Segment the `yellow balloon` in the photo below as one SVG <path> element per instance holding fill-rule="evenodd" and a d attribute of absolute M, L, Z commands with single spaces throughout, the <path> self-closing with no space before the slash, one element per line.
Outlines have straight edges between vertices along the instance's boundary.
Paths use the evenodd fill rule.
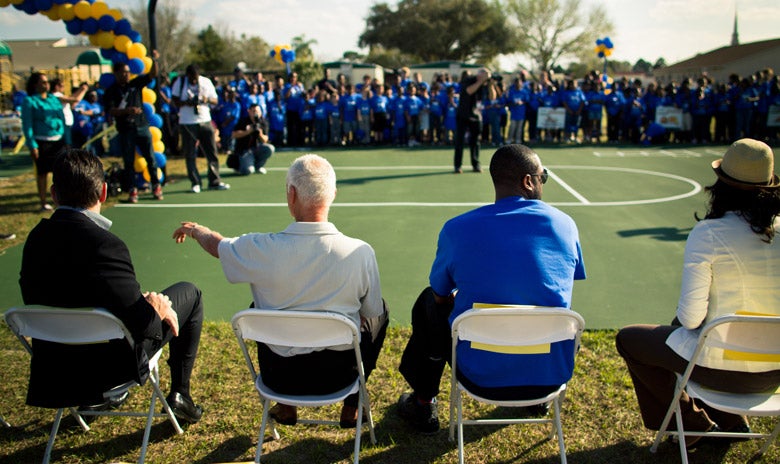
<path fill-rule="evenodd" d="M 144 63 L 144 69 L 143 74 L 146 74 L 150 72 L 153 64 L 153 62 L 152 58 L 145 56 L 141 58 Z"/>
<path fill-rule="evenodd" d="M 101 31 L 97 33 L 99 46 L 104 49 L 109 49 L 114 47 L 115 36 L 113 32 L 107 31 Z"/>
<path fill-rule="evenodd" d="M 164 143 L 160 140 L 156 141 L 153 141 L 153 148 L 154 152 L 163 153 L 164 153 L 165 149 L 165 147 Z"/>
<path fill-rule="evenodd" d="M 24 0 L 11 0 L 10 3 L 16 5 L 18 5 L 24 2 Z"/>
<path fill-rule="evenodd" d="M 147 51 L 145 46 L 141 42 L 137 43 L 133 43 L 127 46 L 126 53 L 129 59 L 139 58 L 140 59 L 146 56 Z"/>
<path fill-rule="evenodd" d="M 10 5 L 11 3 L 11 1 L 9 0 L 0 0 L 0 7 L 6 7 Z"/>
<path fill-rule="evenodd" d="M 52 8 L 46 11 L 42 12 L 43 14 L 53 21 L 57 21 L 61 19 L 59 12 L 59 9 L 57 5 L 53 5 Z M 1 1 L 0 6 L 3 6 Z"/>
<path fill-rule="evenodd" d="M 150 131 L 152 138 L 153 142 L 160 141 L 162 138 L 162 133 L 160 129 L 156 127 L 150 127 Z"/>
<path fill-rule="evenodd" d="M 142 89 L 142 100 L 144 103 L 148 103 L 153 105 L 156 101 L 157 100 L 157 96 L 153 89 L 146 87 Z"/>
<path fill-rule="evenodd" d="M 147 162 L 144 158 L 136 154 L 134 161 L 134 168 L 135 172 L 142 172 L 147 171 L 147 166 L 148 168 Z"/>
<path fill-rule="evenodd" d="M 109 9 L 107 13 L 108 14 L 113 17 L 116 21 L 118 21 L 123 18 L 121 11 L 117 9 Z"/>
<path fill-rule="evenodd" d="M 96 32 L 95 34 L 88 35 L 88 39 L 90 43 L 91 44 L 95 46 L 99 46 L 99 37 Z"/>
<path fill-rule="evenodd" d="M 69 21 L 75 18 L 75 13 L 73 4 L 65 3 L 58 6 L 59 15 L 63 21 Z"/>
<path fill-rule="evenodd" d="M 107 14 L 109 9 L 108 5 L 104 2 L 100 1 L 97 1 L 91 5 L 91 17 L 95 19 L 99 19 L 103 16 Z"/>
<path fill-rule="evenodd" d="M 115 37 L 114 44 L 114 48 L 118 51 L 122 53 L 126 53 L 129 45 L 133 44 L 131 40 L 127 35 L 120 35 Z"/>
<path fill-rule="evenodd" d="M 76 17 L 83 20 L 89 18 L 91 13 L 91 7 L 90 3 L 84 0 L 81 0 L 74 5 L 74 10 Z"/>

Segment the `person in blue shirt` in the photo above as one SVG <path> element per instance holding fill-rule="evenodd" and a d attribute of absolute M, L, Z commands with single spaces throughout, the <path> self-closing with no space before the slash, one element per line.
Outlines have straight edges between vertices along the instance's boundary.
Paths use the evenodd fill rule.
<path fill-rule="evenodd" d="M 429 276 L 430 286 L 423 291 L 412 308 L 412 333 L 403 352 L 399 370 L 414 392 L 402 394 L 398 404 L 398 414 L 421 433 L 435 433 L 439 428 L 436 399 L 445 363 L 451 360 L 450 326 L 453 320 L 478 303 L 571 307 L 574 280 L 586 278 L 585 269 L 576 225 L 569 216 L 541 200 L 548 173 L 537 154 L 527 146 L 514 144 L 500 147 L 491 158 L 490 172 L 495 192 L 495 203 L 467 212 L 447 221 L 439 235 L 436 255 Z M 457 346 L 458 380 L 480 396 L 497 400 L 509 398 L 537 398 L 556 390 L 572 376 L 574 360 L 565 358 L 565 341 L 552 344 L 547 354 L 518 355 L 473 348 L 467 342 Z"/>
<path fill-rule="evenodd" d="M 613 87 L 612 91 L 606 95 L 605 101 L 605 105 L 607 116 L 607 137 L 609 143 L 618 143 L 622 136 L 621 132 L 623 108 L 625 104 L 623 92 L 615 87 Z"/>
<path fill-rule="evenodd" d="M 338 92 L 330 94 L 330 101 L 327 108 L 330 132 L 330 142 L 334 145 L 342 145 L 343 142 L 339 96 Z"/>
<path fill-rule="evenodd" d="M 346 89 L 346 94 L 341 96 L 339 100 L 339 109 L 341 121 L 341 126 L 343 137 L 346 143 L 351 145 L 357 143 L 356 134 L 358 127 L 358 109 L 359 95 L 355 93 L 355 89 L 351 84 L 347 84 Z"/>
<path fill-rule="evenodd" d="M 371 86 L 364 84 L 360 95 L 358 95 L 357 104 L 357 108 L 358 126 L 357 133 L 360 144 L 365 145 L 369 144 L 371 140 Z"/>
<path fill-rule="evenodd" d="M 271 140 L 271 144 L 277 147 L 284 145 L 285 137 L 286 120 L 285 119 L 287 112 L 286 106 L 283 98 L 281 92 L 282 91 L 278 91 L 274 91 L 274 98 L 272 102 L 268 107 L 268 112 L 269 136 Z"/>
<path fill-rule="evenodd" d="M 524 128 L 526 117 L 526 110 L 529 97 L 528 90 L 520 77 L 514 79 L 512 86 L 506 91 L 506 101 L 509 108 L 510 116 L 510 120 L 509 131 L 507 139 L 507 143 L 524 143 Z"/>
<path fill-rule="evenodd" d="M 228 154 L 232 153 L 235 142 L 232 133 L 241 117 L 241 105 L 237 100 L 237 96 L 236 92 L 232 87 L 228 87 L 225 92 L 224 102 L 219 106 L 215 120 L 218 125 L 222 150 Z"/>
<path fill-rule="evenodd" d="M 303 141 L 304 133 L 301 121 L 301 115 L 305 102 L 305 90 L 302 84 L 298 80 L 298 73 L 292 72 L 289 77 L 289 82 L 283 87 L 283 96 L 285 100 L 286 108 L 287 134 L 287 144 L 290 146 L 303 146 Z"/>
<path fill-rule="evenodd" d="M 406 133 L 408 141 L 408 146 L 411 147 L 419 145 L 418 139 L 420 135 L 420 114 L 422 110 L 423 103 L 417 93 L 417 88 L 415 84 L 411 82 L 406 86 L 407 92 L 403 100 L 403 107 L 404 117 L 406 124 Z"/>
<path fill-rule="evenodd" d="M 371 126 L 374 136 L 375 143 L 380 145 L 384 143 L 385 133 L 388 129 L 388 98 L 385 94 L 385 85 L 379 85 L 376 90 L 376 93 L 371 97 L 370 102 L 371 112 L 370 114 Z"/>
<path fill-rule="evenodd" d="M 431 89 L 429 109 L 430 139 L 432 143 L 441 144 L 444 140 L 442 130 L 443 132 L 443 113 L 446 102 L 446 90 L 444 89 L 439 81 L 434 81 Z"/>
<path fill-rule="evenodd" d="M 587 102 L 584 94 L 578 86 L 575 80 L 571 79 L 566 81 L 566 87 L 562 94 L 562 104 L 566 111 L 566 118 L 565 127 L 566 137 L 569 142 L 576 142 L 580 123 L 581 116 Z"/>
<path fill-rule="evenodd" d="M 314 145 L 314 114 L 316 103 L 316 98 L 317 92 L 316 88 L 311 88 L 306 93 L 303 110 L 301 112 L 301 122 L 304 133 L 304 145 Z"/>
<path fill-rule="evenodd" d="M 602 134 L 601 131 L 603 116 L 603 109 L 605 100 L 605 96 L 601 80 L 597 79 L 591 82 L 585 93 L 585 97 L 587 102 L 586 109 L 588 125 L 587 128 L 583 127 L 583 134 L 585 139 L 591 142 L 599 143 Z"/>
<path fill-rule="evenodd" d="M 446 86 L 447 99 L 444 110 L 443 127 L 443 139 L 446 144 L 451 144 L 453 141 L 453 136 L 457 129 L 457 110 L 459 103 L 459 99 L 454 86 Z"/>
<path fill-rule="evenodd" d="M 103 130 L 103 126 L 105 122 L 105 115 L 103 106 L 98 100 L 97 92 L 93 90 L 88 92 L 85 98 L 75 105 L 73 109 L 74 117 L 74 124 L 72 128 L 74 146 L 80 147 L 86 143 L 86 141 Z M 97 140 L 85 148 L 96 156 L 104 156 L 104 149 L 101 140 Z"/>
<path fill-rule="evenodd" d="M 752 115 L 759 99 L 758 94 L 748 78 L 742 78 L 739 84 L 739 87 L 734 104 L 736 119 L 736 127 L 734 135 L 735 139 L 748 138 L 751 136 L 752 131 L 751 127 Z"/>
<path fill-rule="evenodd" d="M 626 87 L 623 92 L 624 98 L 623 123 L 623 135 L 625 140 L 636 144 L 640 143 L 642 123 L 642 118 L 644 111 L 641 100 L 637 93 L 637 89 L 633 87 Z"/>
<path fill-rule="evenodd" d="M 705 86 L 699 86 L 693 93 L 691 107 L 693 138 L 692 142 L 695 144 L 700 143 L 709 143 L 712 138 L 710 131 L 711 122 L 713 113 L 711 96 L 706 90 Z"/>
<path fill-rule="evenodd" d="M 548 84 L 544 86 L 542 91 L 539 95 L 539 107 L 552 108 L 561 107 L 561 102 L 559 97 L 559 93 L 554 85 Z M 560 136 L 560 129 L 549 129 L 545 128 L 544 130 L 543 140 L 548 143 L 553 142 Z M 542 139 L 541 131 L 540 133 L 540 139 Z"/>
<path fill-rule="evenodd" d="M 392 137 L 395 144 L 399 146 L 406 145 L 408 141 L 405 104 L 406 96 L 402 94 L 400 94 L 395 97 L 390 99 L 390 105 L 392 117 Z"/>
<path fill-rule="evenodd" d="M 328 90 L 322 89 L 318 92 L 314 110 L 314 122 L 315 144 L 318 146 L 324 146 L 329 144 L 330 133 L 329 130 L 329 108 L 330 104 Z"/>
<path fill-rule="evenodd" d="M 503 144 L 503 140 L 501 120 L 502 114 L 505 114 L 505 106 L 502 93 L 500 89 L 499 84 L 495 79 L 491 79 L 487 87 L 485 98 L 483 101 L 484 112 L 487 123 L 484 127 L 486 132 L 489 128 L 490 134 L 490 139 L 493 146 L 499 146 Z M 482 139 L 488 140 L 485 134 Z"/>
<path fill-rule="evenodd" d="M 541 85 L 537 82 L 531 82 L 528 86 L 528 100 L 526 114 L 528 133 L 528 141 L 531 143 L 535 143 L 538 139 L 538 130 L 537 126 L 538 120 L 538 109 L 541 103 L 539 98 L 541 91 Z"/>

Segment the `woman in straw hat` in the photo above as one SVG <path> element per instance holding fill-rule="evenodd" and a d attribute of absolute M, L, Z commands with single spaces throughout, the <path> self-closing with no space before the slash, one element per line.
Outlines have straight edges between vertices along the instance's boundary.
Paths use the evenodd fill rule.
<path fill-rule="evenodd" d="M 711 163 L 718 180 L 706 189 L 710 197 L 706 215 L 692 230 L 686 242 L 681 292 L 675 321 L 670 326 L 634 325 L 623 328 L 617 335 L 617 348 L 627 365 L 633 381 L 644 425 L 653 431 L 659 428 L 674 394 L 676 373 L 682 374 L 695 349 L 699 333 L 698 329 L 714 318 L 739 311 L 776 315 L 780 315 L 780 241 L 773 239 L 780 224 L 780 179 L 774 173 L 773 153 L 770 147 L 758 140 L 742 139 L 730 145 L 722 159 Z M 692 373 L 691 379 L 713 389 L 740 393 L 765 391 L 780 385 L 780 363 L 725 360 L 721 350 L 719 356 L 706 352 L 704 360 Z M 684 392 L 679 402 L 686 431 L 709 431 L 750 432 L 746 417 L 721 412 L 695 402 Z M 686 441 L 689 448 L 695 445 L 701 437 L 688 437 Z"/>

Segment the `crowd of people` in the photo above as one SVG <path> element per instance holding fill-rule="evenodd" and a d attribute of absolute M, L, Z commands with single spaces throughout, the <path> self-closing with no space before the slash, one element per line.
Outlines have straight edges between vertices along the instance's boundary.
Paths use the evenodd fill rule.
<path fill-rule="evenodd" d="M 772 143 L 778 142 L 778 127 L 768 124 L 769 108 L 780 105 L 780 82 L 772 70 L 767 68 L 748 76 L 731 75 L 727 82 L 715 82 L 706 75 L 666 84 L 624 78 L 607 84 L 599 72 L 593 71 L 580 78 L 542 73 L 534 80 L 524 71 L 508 78 L 500 74 L 492 74 L 477 102 L 482 121 L 479 126 L 468 131 L 471 138 L 479 137 L 482 143 L 497 146 L 510 143 L 729 143 L 739 138 L 750 137 Z M 447 73 L 436 74 L 431 82 L 424 81 L 419 72 L 412 73 L 404 66 L 384 83 L 367 75 L 358 83 L 353 83 L 342 73 L 332 80 L 326 68 L 323 78 L 306 87 L 295 73 L 266 80 L 261 72 L 250 77 L 237 67 L 232 80 L 213 78 L 219 101 L 211 110 L 222 141 L 222 150 L 229 153 L 232 144 L 230 134 L 238 120 L 252 104 L 257 104 L 272 144 L 278 147 L 366 145 L 386 145 L 405 146 L 454 144 L 457 130 L 457 108 L 464 91 L 462 81 L 471 77 L 468 69 L 455 79 Z M 566 113 L 558 128 L 539 121 L 540 108 L 562 108 Z M 680 109 L 678 126 L 656 122 L 656 109 L 663 106 Z"/>

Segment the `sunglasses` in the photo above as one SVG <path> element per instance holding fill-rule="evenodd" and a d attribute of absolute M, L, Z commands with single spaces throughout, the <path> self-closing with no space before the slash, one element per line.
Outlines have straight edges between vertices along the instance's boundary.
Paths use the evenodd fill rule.
<path fill-rule="evenodd" d="M 541 179 L 541 183 L 544 184 L 546 183 L 549 177 L 549 176 L 548 172 L 546 168 L 543 168 L 543 170 L 542 174 L 528 174 L 535 177 L 540 177 Z"/>

